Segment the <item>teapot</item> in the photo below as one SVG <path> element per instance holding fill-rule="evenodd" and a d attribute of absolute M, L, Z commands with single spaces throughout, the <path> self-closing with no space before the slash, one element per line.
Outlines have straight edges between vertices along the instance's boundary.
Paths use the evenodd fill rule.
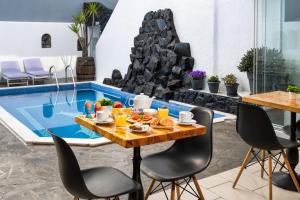
<path fill-rule="evenodd" d="M 154 98 L 154 97 L 151 98 L 143 93 L 139 94 L 141 95 L 137 95 L 133 98 L 135 99 L 129 99 L 129 106 L 133 106 L 134 108 L 141 109 L 149 109 L 151 106 L 152 102 Z M 131 100 L 133 100 L 133 104 L 130 104 Z"/>

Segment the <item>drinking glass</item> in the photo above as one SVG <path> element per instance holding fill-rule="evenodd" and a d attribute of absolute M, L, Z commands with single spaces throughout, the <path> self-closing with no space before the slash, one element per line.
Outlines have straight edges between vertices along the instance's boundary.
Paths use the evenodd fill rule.
<path fill-rule="evenodd" d="M 116 115 L 115 116 L 115 122 L 117 127 L 125 127 L 126 126 L 126 122 L 127 116 L 124 114 L 118 114 Z"/>
<path fill-rule="evenodd" d="M 169 109 L 167 108 L 159 108 L 158 111 L 158 117 L 161 118 L 168 118 L 169 114 Z"/>

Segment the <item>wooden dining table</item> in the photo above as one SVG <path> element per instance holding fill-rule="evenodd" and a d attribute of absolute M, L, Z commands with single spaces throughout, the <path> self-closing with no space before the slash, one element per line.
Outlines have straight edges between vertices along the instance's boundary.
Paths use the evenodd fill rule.
<path fill-rule="evenodd" d="M 297 141 L 296 132 L 296 114 L 300 112 L 300 94 L 289 93 L 282 91 L 275 91 L 272 92 L 257 94 L 243 97 L 242 100 L 244 102 L 260 105 L 290 112 L 291 113 L 290 118 L 290 132 L 289 139 L 294 142 Z M 296 191 L 296 189 L 291 178 L 289 174 L 282 172 L 277 172 L 273 174 L 273 184 L 279 187 L 284 189 Z M 299 153 L 298 148 L 291 148 L 287 150 L 287 156 L 293 170 L 299 163 Z M 300 175 L 296 174 L 300 181 Z"/>
<path fill-rule="evenodd" d="M 148 132 L 144 133 L 132 133 L 129 129 L 124 127 L 118 128 L 114 123 L 107 125 L 97 125 L 95 121 L 87 118 L 83 115 L 75 117 L 75 121 L 79 124 L 83 126 L 100 134 L 100 135 L 125 148 L 133 148 L 133 156 L 132 160 L 133 164 L 133 173 L 132 178 L 136 181 L 142 185 L 141 189 L 135 193 L 131 193 L 128 198 L 130 200 L 144 200 L 144 192 L 141 180 L 140 170 L 141 156 L 141 147 L 147 145 L 176 140 L 182 139 L 190 137 L 202 135 L 206 133 L 206 127 L 196 124 L 189 126 L 185 126 L 175 125 L 173 129 L 155 129 L 151 128 Z M 127 121 L 126 127 L 130 125 Z"/>

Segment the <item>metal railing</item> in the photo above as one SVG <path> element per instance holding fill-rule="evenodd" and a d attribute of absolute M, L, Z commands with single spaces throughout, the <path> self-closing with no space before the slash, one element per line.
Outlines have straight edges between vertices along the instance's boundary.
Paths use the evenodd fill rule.
<path fill-rule="evenodd" d="M 55 66 L 53 66 L 55 65 L 51 66 L 49 70 L 50 78 L 52 78 L 52 75 L 54 74 L 54 75 L 56 82 L 57 89 L 59 89 L 59 85 L 57 76 L 57 72 Z M 52 74 L 52 70 L 54 70 L 54 72 L 53 74 Z"/>
<path fill-rule="evenodd" d="M 65 80 L 67 83 L 68 79 L 68 69 L 70 69 L 72 81 L 74 86 L 74 88 L 76 88 L 76 84 L 74 76 L 73 70 L 71 66 L 72 65 L 67 65 L 65 68 Z"/>

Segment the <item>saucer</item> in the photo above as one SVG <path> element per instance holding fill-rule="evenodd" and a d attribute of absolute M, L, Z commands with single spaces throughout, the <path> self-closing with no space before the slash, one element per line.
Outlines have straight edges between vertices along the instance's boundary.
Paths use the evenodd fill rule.
<path fill-rule="evenodd" d="M 97 123 L 96 124 L 102 125 L 100 124 L 110 124 L 114 122 L 115 121 L 111 118 L 107 119 L 109 120 L 103 121 L 97 121 L 97 119 L 95 119 L 93 120 Z"/>
<path fill-rule="evenodd" d="M 192 120 L 194 119 L 190 120 L 189 122 L 182 122 L 178 120 L 175 122 L 179 125 L 187 126 L 191 125 L 196 124 L 196 120 Z"/>

